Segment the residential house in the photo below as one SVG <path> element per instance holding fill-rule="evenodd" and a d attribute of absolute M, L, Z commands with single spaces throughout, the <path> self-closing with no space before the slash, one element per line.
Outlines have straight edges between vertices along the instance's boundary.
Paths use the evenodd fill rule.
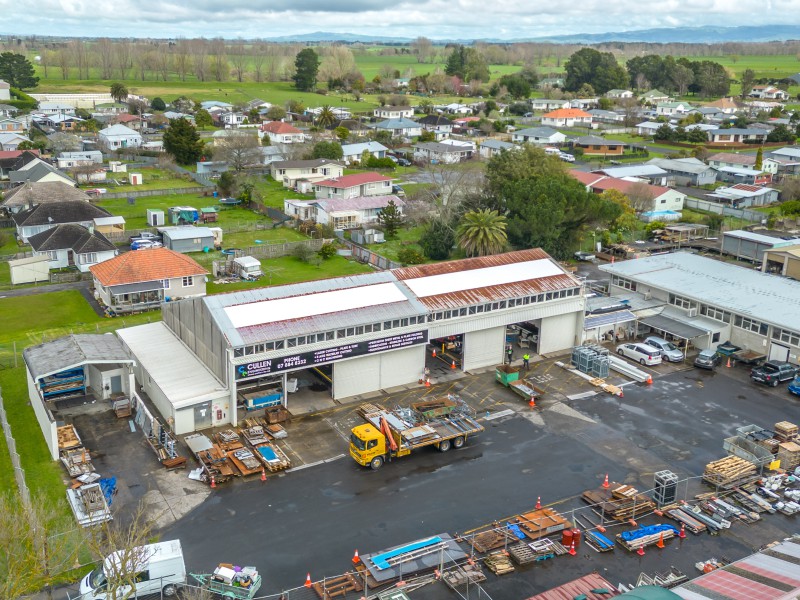
<path fill-rule="evenodd" d="M 248 112 L 254 110 L 263 110 L 267 111 L 274 105 L 271 103 L 263 100 L 259 98 L 256 98 L 249 101 L 245 104 L 245 110 Z"/>
<path fill-rule="evenodd" d="M 559 99 L 537 98 L 529 98 L 528 103 L 532 111 L 551 111 L 561 109 L 567 109 L 570 107 L 569 100 Z"/>
<path fill-rule="evenodd" d="M 36 112 L 47 115 L 75 116 L 75 107 L 71 105 L 55 102 L 40 102 L 36 110 Z"/>
<path fill-rule="evenodd" d="M 260 150 L 261 150 L 263 157 L 263 164 L 268 166 L 275 162 L 286 160 L 284 148 L 276 146 L 261 146 Z M 217 172 L 223 172 L 228 169 L 226 164 L 223 171 L 214 171 Z"/>
<path fill-rule="evenodd" d="M 674 130 L 678 127 L 673 123 L 666 123 L 654 121 L 646 121 L 636 125 L 636 130 L 638 135 L 647 136 L 654 136 L 659 128 L 665 125 Z M 702 123 L 696 123 L 684 127 L 685 131 L 690 131 L 696 129 L 703 131 L 707 131 L 717 129 L 717 125 Z"/>
<path fill-rule="evenodd" d="M 56 202 L 64 202 L 73 201 L 89 203 L 91 199 L 85 192 L 73 186 L 60 181 L 51 182 L 28 182 L 6 191 L 3 202 L 0 206 L 7 214 L 14 214 L 41 204 Z"/>
<path fill-rule="evenodd" d="M 69 185 L 74 185 L 76 182 L 66 174 L 43 160 L 37 158 L 27 163 L 15 171 L 9 172 L 9 178 L 12 183 L 26 183 L 60 181 Z"/>
<path fill-rule="evenodd" d="M 577 98 L 570 100 L 570 108 L 574 109 L 578 109 L 586 111 L 590 109 L 599 107 L 599 98 L 595 97 L 596 98 Z"/>
<path fill-rule="evenodd" d="M 449 114 L 462 115 L 473 115 L 473 107 L 469 105 L 458 103 L 452 103 L 437 107 L 437 110 L 440 110 Z"/>
<path fill-rule="evenodd" d="M 454 126 L 453 121 L 442 115 L 428 115 L 418 120 L 418 122 L 425 131 L 433 132 L 435 136 L 436 141 L 438 141 L 449 136 L 453 131 Z"/>
<path fill-rule="evenodd" d="M 318 224 L 329 225 L 335 230 L 342 230 L 355 229 L 367 224 L 371 224 L 376 222 L 380 213 L 391 201 L 397 206 L 401 215 L 405 204 L 402 199 L 393 195 L 384 196 L 370 196 L 347 198 L 333 198 L 321 200 L 296 200 L 288 199 L 284 200 L 284 213 L 300 220 L 312 220 Z"/>
<path fill-rule="evenodd" d="M 800 175 L 800 148 L 790 147 L 785 147 L 779 149 L 773 150 L 765 154 L 765 160 L 768 158 L 777 164 L 777 173 L 783 175 Z"/>
<path fill-rule="evenodd" d="M 639 96 L 639 100 L 643 103 L 652 105 L 656 105 L 660 103 L 665 103 L 670 101 L 671 97 L 663 93 L 656 89 L 653 89 Z"/>
<path fill-rule="evenodd" d="M 297 144 L 305 142 L 305 135 L 301 130 L 283 121 L 273 121 L 261 124 L 260 131 L 268 136 L 272 144 Z"/>
<path fill-rule="evenodd" d="M 640 180 L 658 186 L 668 186 L 672 184 L 672 179 L 666 171 L 655 165 L 643 164 L 635 165 L 610 167 L 593 171 L 593 173 L 604 175 L 614 178 L 630 180 Z"/>
<path fill-rule="evenodd" d="M 756 156 L 752 154 L 726 153 L 722 152 L 711 155 L 706 160 L 711 167 L 718 168 L 728 167 L 737 168 L 755 169 Z M 767 156 L 762 161 L 761 172 L 777 174 L 778 172 L 779 161 Z"/>
<path fill-rule="evenodd" d="M 202 108 L 208 111 L 214 108 L 226 110 L 233 109 L 233 105 L 229 103 L 223 101 L 213 100 L 203 101 L 200 104 Z"/>
<path fill-rule="evenodd" d="M 178 226 L 167 226 L 158 228 L 158 232 L 162 235 L 164 247 L 174 251 L 183 253 L 208 251 L 208 249 L 214 249 L 215 245 L 215 236 L 212 228 L 204 227 L 197 227 L 193 225 L 180 225 Z"/>
<path fill-rule="evenodd" d="M 657 166 L 669 173 L 676 185 L 703 186 L 701 185 L 713 184 L 716 180 L 716 170 L 695 158 L 674 159 L 658 158 L 648 160 L 646 164 Z"/>
<path fill-rule="evenodd" d="M 786 101 L 789 97 L 789 93 L 774 86 L 766 85 L 757 85 L 752 87 L 748 94 L 748 97 L 766 100 Z"/>
<path fill-rule="evenodd" d="M 326 128 L 332 131 L 339 127 L 343 127 L 349 131 L 349 139 L 366 136 L 370 130 L 364 123 L 357 119 L 342 119 L 336 121 L 331 125 Z"/>
<path fill-rule="evenodd" d="M 622 124 L 625 120 L 625 114 L 623 113 L 609 110 L 595 109 L 591 109 L 587 112 L 592 116 L 592 121 L 596 123 L 617 124 Z"/>
<path fill-rule="evenodd" d="M 707 131 L 708 138 L 709 142 L 717 144 L 732 143 L 762 143 L 766 141 L 768 132 L 760 129 L 750 128 L 729 128 L 725 129 L 714 129 Z"/>
<path fill-rule="evenodd" d="M 3 80 L 0 80 L 0 100 L 11 100 L 10 91 L 10 84 Z"/>
<path fill-rule="evenodd" d="M 80 130 L 83 126 L 84 120 L 74 115 L 68 115 L 54 114 L 50 115 L 36 114 L 31 114 L 31 125 L 34 126 L 47 134 L 53 133 L 59 131 L 71 132 Z"/>
<path fill-rule="evenodd" d="M 392 184 L 392 179 L 375 172 L 366 172 L 318 181 L 314 186 L 315 193 L 317 199 L 339 198 L 353 198 L 363 196 L 383 196 L 391 194 Z"/>
<path fill-rule="evenodd" d="M 610 99 L 621 99 L 632 98 L 634 95 L 631 90 L 619 89 L 612 89 L 605 93 L 605 96 Z"/>
<path fill-rule="evenodd" d="M 518 147 L 509 142 L 489 138 L 481 142 L 479 148 L 479 153 L 482 158 L 489 159 L 505 150 L 512 150 Z"/>
<path fill-rule="evenodd" d="M 553 128 L 547 127 L 536 127 L 532 128 L 528 128 L 512 132 L 512 141 L 516 143 L 529 143 L 541 145 L 560 145 L 566 142 L 566 136 Z"/>
<path fill-rule="evenodd" d="M 4 151 L 0 150 L 0 179 L 7 179 L 10 172 L 20 169 L 27 163 L 38 159 L 39 155 L 39 150 L 22 150 Z"/>
<path fill-rule="evenodd" d="M 386 153 L 388 148 L 376 141 L 369 141 L 369 142 L 349 144 L 342 145 L 343 157 L 345 164 L 350 165 L 356 162 L 360 162 L 364 152 L 369 152 L 370 155 L 378 159 L 382 159 L 386 157 Z"/>
<path fill-rule="evenodd" d="M 57 201 L 40 204 L 12 215 L 12 219 L 16 227 L 18 239 L 25 243 L 33 236 L 61 224 L 78 224 L 87 229 L 92 226 L 94 218 L 113 216 L 109 212 L 88 202 L 64 201 Z"/>
<path fill-rule="evenodd" d="M 224 112 L 219 114 L 217 120 L 220 126 L 230 129 L 235 129 L 244 124 L 247 120 L 247 116 L 240 112 Z"/>
<path fill-rule="evenodd" d="M 115 116 L 111 119 L 111 124 L 121 124 L 134 130 L 140 132 L 147 128 L 148 124 L 146 119 L 139 115 L 134 115 L 126 113 L 122 113 Z"/>
<path fill-rule="evenodd" d="M 137 148 L 142 145 L 143 139 L 140 133 L 124 125 L 116 124 L 99 131 L 98 136 L 101 142 L 105 144 L 109 149 L 114 150 L 124 148 Z"/>
<path fill-rule="evenodd" d="M 706 198 L 725 204 L 729 205 L 733 208 L 745 208 L 755 206 L 764 206 L 777 201 L 779 196 L 778 190 L 767 187 L 739 183 L 729 187 L 718 187 L 711 193 L 705 195 Z"/>
<path fill-rule="evenodd" d="M 87 272 L 90 266 L 111 259 L 119 253 L 117 247 L 102 234 L 77 224 L 62 224 L 29 237 L 28 241 L 35 255 L 47 255 L 49 260 L 48 264 L 50 269 L 75 267 L 81 272 Z"/>
<path fill-rule="evenodd" d="M 16 107 L 9 105 L 0 103 L 0 117 L 13 117 L 20 112 Z"/>
<path fill-rule="evenodd" d="M 537 85 L 538 89 L 551 88 L 563 88 L 565 84 L 565 79 L 562 77 L 546 77 L 541 79 L 540 79 Z"/>
<path fill-rule="evenodd" d="M 352 118 L 352 113 L 350 109 L 341 105 L 340 107 L 328 107 L 335 119 L 348 119 Z M 308 117 L 313 121 L 322 111 L 324 107 L 317 107 L 306 109 L 305 114 Z"/>
<path fill-rule="evenodd" d="M 725 166 L 721 167 L 714 167 L 717 171 L 717 180 L 722 182 L 735 183 L 743 183 L 753 185 L 766 185 L 772 182 L 772 174 L 766 172 L 745 167 L 732 167 Z"/>
<path fill-rule="evenodd" d="M 414 110 L 413 107 L 407 106 L 383 106 L 374 109 L 373 114 L 374 117 L 382 119 L 389 119 L 412 118 L 414 114 Z"/>
<path fill-rule="evenodd" d="M 19 145 L 25 142 L 30 142 L 31 140 L 27 137 L 18 133 L 0 133 L 0 150 L 5 151 L 14 151 L 18 149 Z"/>
<path fill-rule="evenodd" d="M 559 127 L 592 127 L 592 116 L 583 110 L 570 108 L 568 109 L 560 109 L 546 113 L 542 115 L 541 122 L 542 126 Z"/>
<path fill-rule="evenodd" d="M 114 115 L 128 112 L 129 108 L 128 104 L 117 102 L 106 102 L 94 104 L 93 112 L 102 115 Z"/>
<path fill-rule="evenodd" d="M 194 124 L 195 122 L 195 117 L 191 114 L 174 111 L 167 111 L 163 113 L 164 117 L 169 120 L 185 119 L 190 122 Z"/>
<path fill-rule="evenodd" d="M 739 109 L 739 104 L 731 97 L 727 97 L 716 100 L 705 105 L 706 107 L 715 108 L 722 112 L 724 115 L 734 115 Z"/>
<path fill-rule="evenodd" d="M 90 267 L 97 299 L 115 313 L 123 313 L 158 308 L 166 301 L 206 295 L 206 277 L 208 271 L 186 255 L 164 248 L 152 248 L 123 253 L 111 259 Z"/>
<path fill-rule="evenodd" d="M 800 244 L 794 244 L 794 245 L 765 250 L 763 254 L 762 272 L 777 274 L 797 280 L 800 280 Z"/>
<path fill-rule="evenodd" d="M 341 163 L 328 159 L 312 159 L 313 160 L 278 161 L 270 163 L 270 173 L 273 179 L 282 183 L 284 187 L 293 189 L 298 187 L 298 182 L 303 181 L 314 183 L 320 181 L 342 177 L 344 168 Z"/>
<path fill-rule="evenodd" d="M 377 131 L 388 131 L 394 137 L 416 137 L 422 134 L 422 127 L 418 122 L 404 118 L 400 119 L 392 119 L 381 121 L 372 127 Z"/>
<path fill-rule="evenodd" d="M 63 169 L 79 166 L 85 166 L 95 164 L 103 164 L 103 159 L 102 152 L 95 150 L 90 151 L 76 152 L 62 152 L 57 158 L 57 164 L 58 168 Z"/>
<path fill-rule="evenodd" d="M 572 141 L 573 147 L 582 148 L 584 155 L 593 155 L 618 156 L 622 155 L 627 144 L 623 142 L 604 138 L 596 136 L 581 136 Z"/>
<path fill-rule="evenodd" d="M 687 195 L 668 187 L 651 185 L 640 181 L 615 178 L 593 173 L 588 173 L 572 169 L 568 172 L 585 186 L 587 190 L 599 195 L 610 189 L 614 189 L 626 195 L 636 193 L 638 206 L 633 207 L 640 213 L 662 212 L 664 211 L 681 212 Z"/>
<path fill-rule="evenodd" d="M 660 102 L 656 104 L 656 113 L 660 116 L 683 116 L 689 113 L 694 107 L 688 103 L 682 102 Z"/>
<path fill-rule="evenodd" d="M 0 133 L 13 133 L 22 134 L 25 128 L 23 122 L 19 120 L 11 118 L 0 118 Z"/>
<path fill-rule="evenodd" d="M 413 145 L 414 155 L 414 160 L 426 163 L 439 163 L 452 164 L 466 160 L 471 157 L 471 151 L 465 147 L 437 142 L 421 142 Z"/>

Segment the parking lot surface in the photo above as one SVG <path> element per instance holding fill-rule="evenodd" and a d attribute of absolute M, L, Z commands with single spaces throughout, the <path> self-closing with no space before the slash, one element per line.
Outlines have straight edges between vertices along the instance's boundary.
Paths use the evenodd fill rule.
<path fill-rule="evenodd" d="M 655 471 L 667 468 L 682 476 L 699 476 L 707 462 L 723 457 L 722 440 L 735 434 L 735 428 L 753 423 L 769 428 L 781 420 L 798 420 L 798 402 L 782 387 L 773 389 L 751 384 L 744 369 L 721 369 L 711 372 L 672 367 L 650 385 L 625 385 L 623 397 L 588 394 L 593 388 L 548 361 L 535 365 L 531 372 L 549 392 L 534 410 L 494 381 L 491 371 L 437 387 L 409 391 L 380 400 L 386 406 L 403 405 L 424 394 L 459 393 L 483 415 L 511 409 L 509 416 L 485 421 L 486 431 L 463 449 L 446 454 L 424 450 L 373 471 L 359 467 L 347 455 L 346 433 L 355 422 L 354 407 L 342 407 L 295 421 L 288 441 L 300 454 L 314 450 L 313 436 L 299 435 L 300 428 L 326 433 L 326 451 L 318 454 L 324 462 L 261 482 L 239 482 L 217 488 L 205 502 L 163 532 L 162 538 L 180 537 L 190 569 L 210 569 L 220 561 L 256 565 L 264 576 L 265 594 L 301 586 L 308 571 L 314 580 L 349 570 L 353 552 L 368 553 L 442 532 L 461 533 L 532 508 L 538 498 L 568 515 L 584 506 L 579 497 L 581 491 L 599 486 L 607 472 L 612 480 L 650 489 Z M 522 598 L 596 569 L 613 582 L 634 582 L 639 572 L 664 571 L 672 565 L 695 577 L 694 562 L 715 556 L 736 559 L 795 530 L 789 517 L 769 515 L 756 525 L 736 525 L 719 536 L 690 536 L 684 541 L 672 540 L 663 551 L 651 550 L 642 558 L 619 549 L 602 555 L 583 547 L 577 557 L 561 557 L 521 569 L 501 579 L 490 574 L 484 587 L 494 598 Z M 680 498 L 710 489 L 694 481 L 678 490 Z M 422 597 L 453 596 L 441 584 L 424 589 Z M 649 517 L 645 525 L 663 521 L 656 517 Z"/>

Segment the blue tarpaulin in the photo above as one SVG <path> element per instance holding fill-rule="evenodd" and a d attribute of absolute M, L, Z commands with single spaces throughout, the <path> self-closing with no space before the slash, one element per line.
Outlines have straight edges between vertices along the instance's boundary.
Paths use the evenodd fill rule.
<path fill-rule="evenodd" d="M 268 461 L 273 461 L 277 460 L 276 454 L 272 448 L 268 446 L 259 446 L 258 449 L 259 453 Z"/>
<path fill-rule="evenodd" d="M 527 538 L 519 526 L 515 524 L 511 523 L 507 523 L 508 530 L 512 532 L 518 539 L 523 540 Z"/>
<path fill-rule="evenodd" d="M 642 526 L 635 530 L 621 532 L 620 537 L 625 541 L 630 542 L 649 535 L 658 534 L 664 532 L 671 531 L 675 534 L 679 534 L 679 530 L 674 526 L 667 524 L 657 524 L 659 525 L 647 526 Z"/>
<path fill-rule="evenodd" d="M 443 542 L 442 537 L 436 536 L 421 541 L 412 543 L 378 555 L 371 557 L 372 561 L 378 569 L 385 569 L 391 567 L 391 564 L 387 560 L 402 554 L 427 547 L 436 544 Z"/>
<path fill-rule="evenodd" d="M 99 480 L 99 484 L 106 500 L 107 504 L 110 506 L 112 505 L 113 497 L 116 492 L 117 482 L 116 477 L 112 477 L 108 478 L 104 478 Z"/>

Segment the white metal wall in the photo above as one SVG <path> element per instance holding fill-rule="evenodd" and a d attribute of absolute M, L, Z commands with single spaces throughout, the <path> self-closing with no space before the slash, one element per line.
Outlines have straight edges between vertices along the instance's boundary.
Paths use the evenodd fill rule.
<path fill-rule="evenodd" d="M 496 365 L 503 362 L 503 351 L 505 343 L 505 326 L 465 333 L 463 345 L 464 351 L 462 367 L 465 371 L 478 368 Z"/>
<path fill-rule="evenodd" d="M 539 353 L 542 354 L 566 350 L 578 343 L 579 339 L 576 335 L 578 330 L 579 316 L 575 313 L 568 313 L 561 315 L 548 317 L 541 320 L 539 336 Z"/>
<path fill-rule="evenodd" d="M 380 389 L 385 389 L 418 381 L 424 369 L 425 359 L 425 345 L 419 345 L 412 347 L 380 354 L 381 362 Z"/>
<path fill-rule="evenodd" d="M 334 400 L 364 393 L 376 391 L 381 389 L 381 355 L 373 355 L 335 362 L 333 366 L 333 394 Z"/>

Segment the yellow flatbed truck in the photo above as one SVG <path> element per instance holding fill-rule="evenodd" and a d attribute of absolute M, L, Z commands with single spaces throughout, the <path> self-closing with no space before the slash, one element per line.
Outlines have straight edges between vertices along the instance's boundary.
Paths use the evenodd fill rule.
<path fill-rule="evenodd" d="M 484 427 L 471 416 L 462 412 L 454 411 L 447 415 L 434 418 L 427 418 L 420 412 L 410 409 L 395 411 L 389 411 L 373 405 L 362 405 L 358 411 L 367 423 L 352 427 L 350 439 L 350 456 L 360 465 L 378 470 L 385 462 L 411 454 L 415 450 L 425 447 L 434 447 L 444 453 L 452 447 L 458 449 L 465 445 L 468 437 L 483 431 Z"/>

